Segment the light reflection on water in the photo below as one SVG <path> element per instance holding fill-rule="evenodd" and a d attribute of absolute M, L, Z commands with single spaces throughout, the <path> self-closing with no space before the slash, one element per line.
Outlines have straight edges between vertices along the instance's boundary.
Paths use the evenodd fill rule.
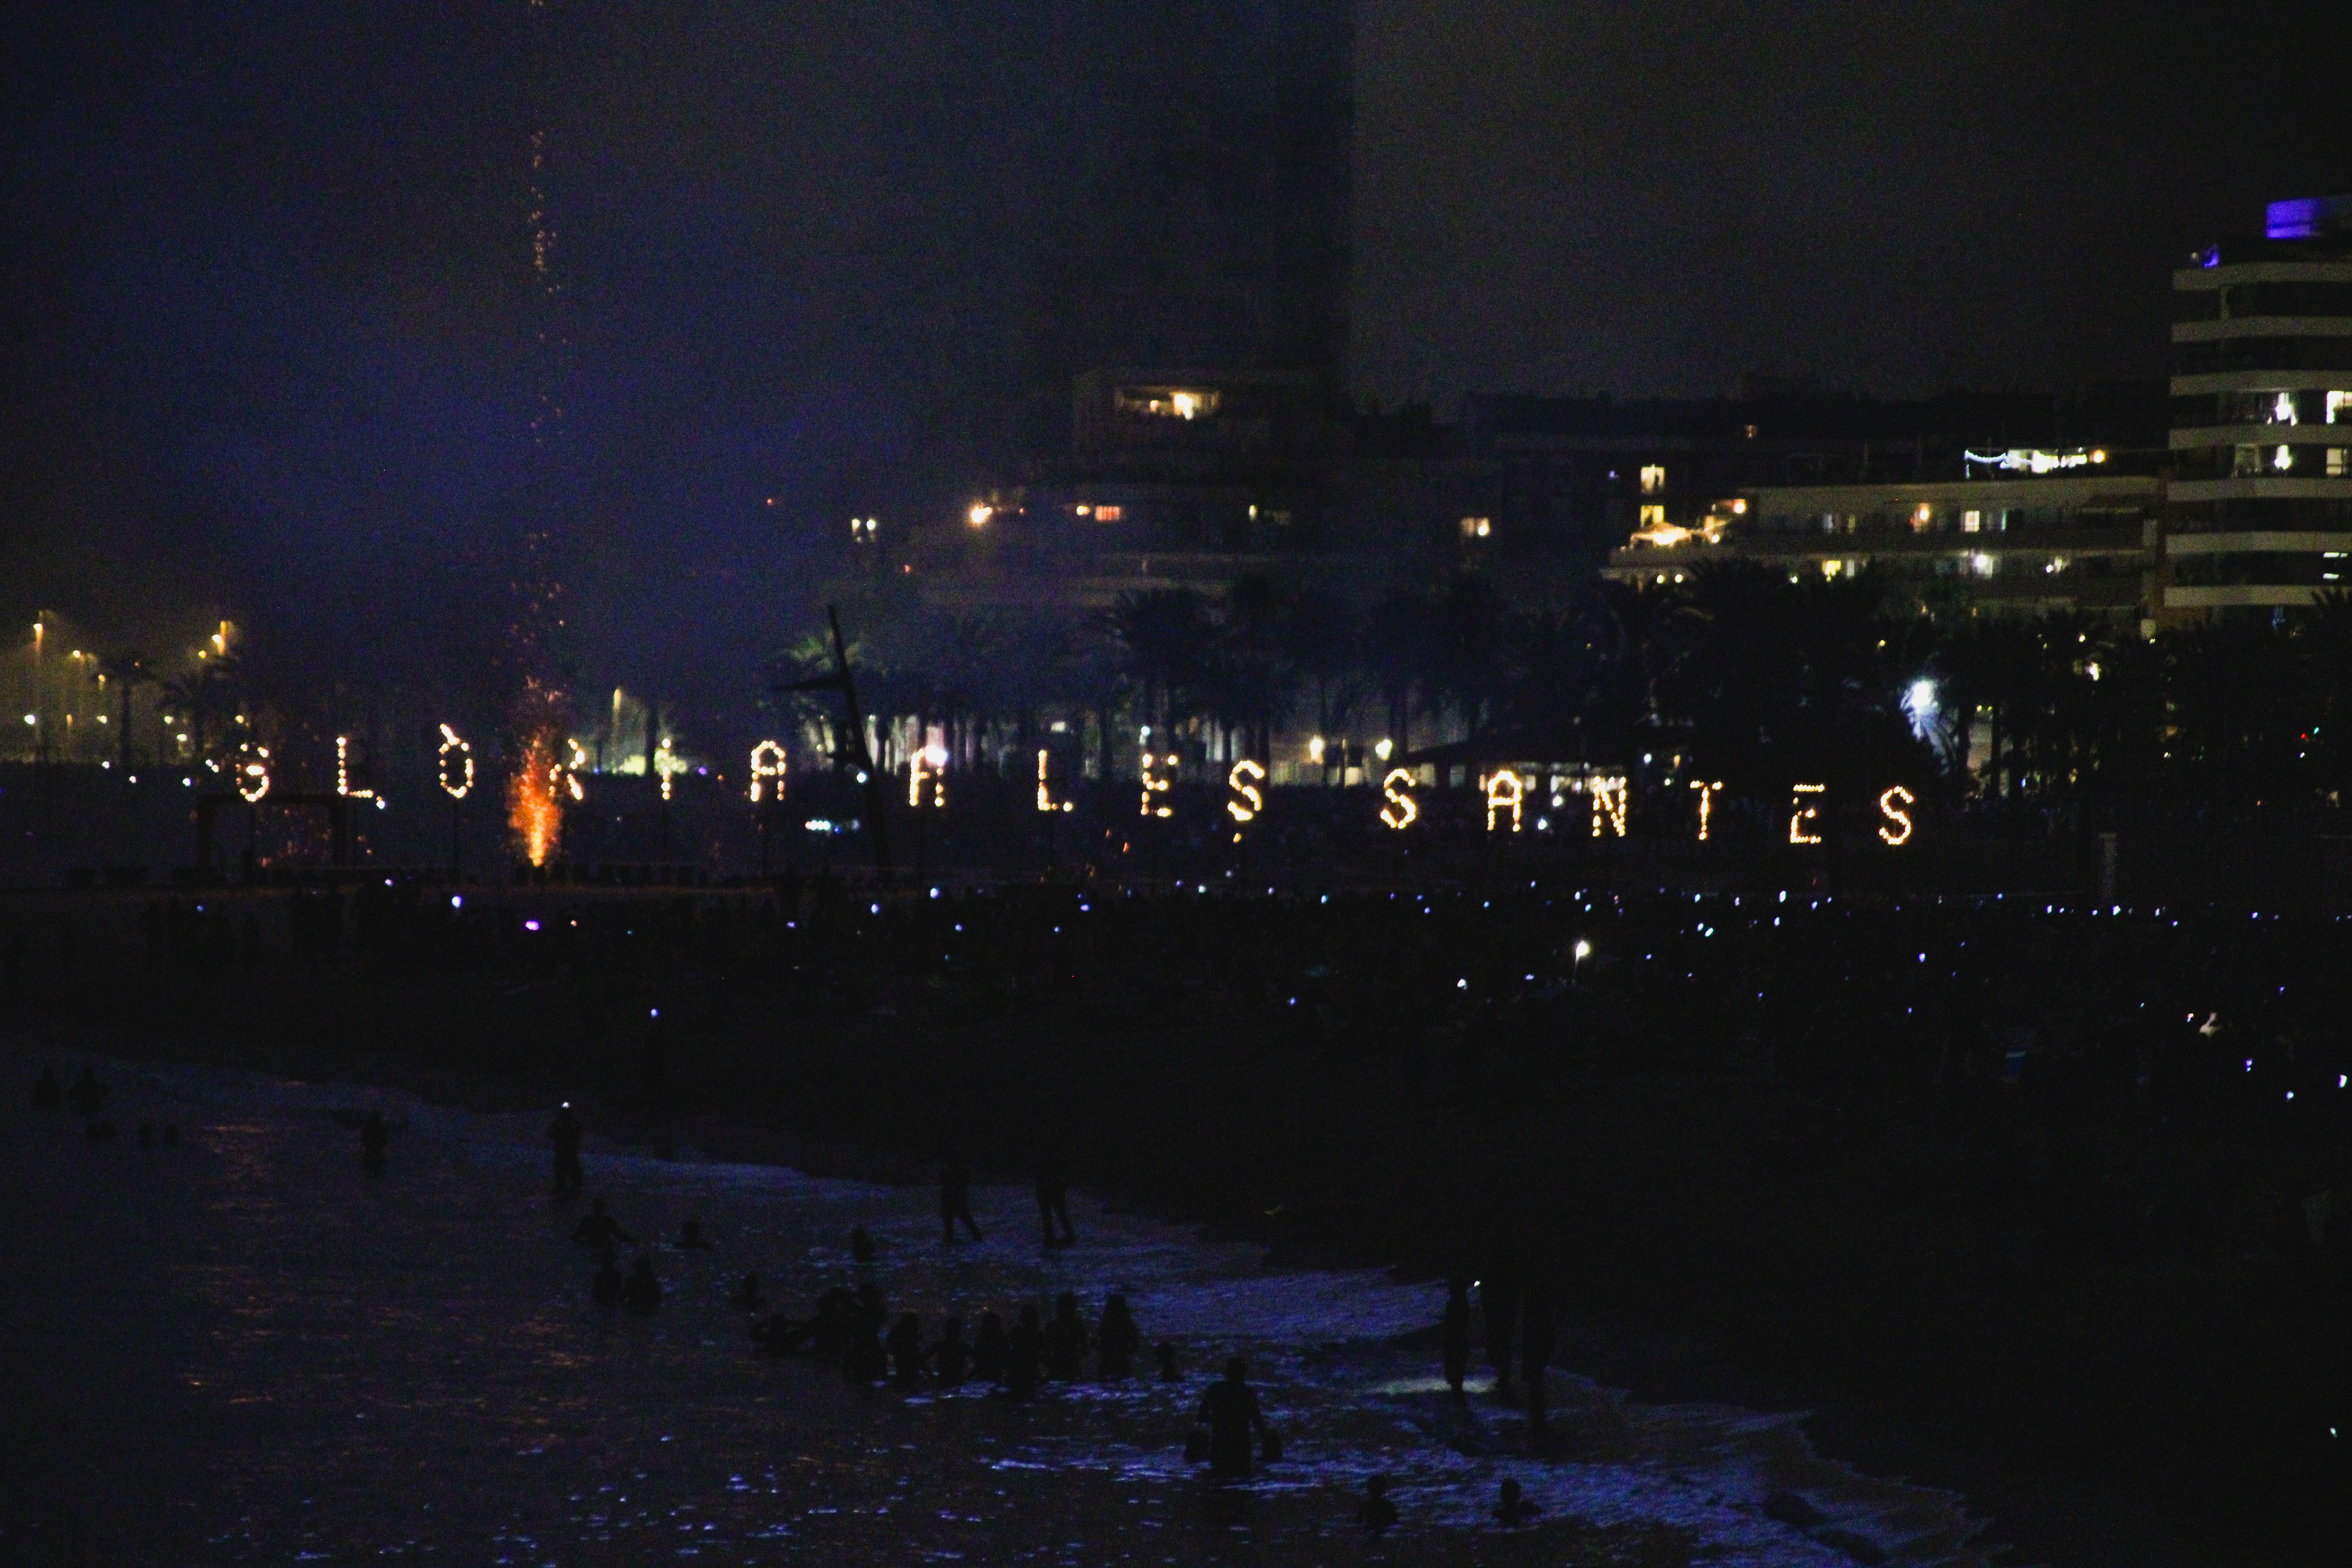
<path fill-rule="evenodd" d="M 473 1116 L 373 1089 L 270 1082 L 231 1073 L 116 1066 L 116 1121 L 172 1117 L 194 1131 L 179 1151 L 84 1147 L 75 1129 L 12 1106 L 7 1201 L 61 1217 L 37 1238 L 64 1359 L 121 1373 L 48 1391 L 99 1432 L 168 1423 L 170 1461 L 121 1455 L 119 1496 L 173 1467 L 173 1507 L 68 1511 L 44 1528 L 119 1542 L 121 1562 L 444 1561 L 570 1564 L 707 1557 L 721 1562 L 1321 1561 L 1347 1536 L 1364 1477 L 1388 1474 L 1403 1528 L 1359 1550 L 1391 1563 L 1458 1561 L 1469 1531 L 1500 1560 L 1788 1564 L 1972 1562 L 1969 1523 L 1947 1496 L 1854 1477 L 1812 1458 L 1792 1419 L 1716 1407 L 1628 1405 L 1583 1380 L 1555 1376 L 1558 1458 L 1526 1458 L 1514 1414 L 1484 1401 L 1453 1409 L 1425 1354 L 1390 1342 L 1436 1321 L 1443 1293 L 1370 1273 L 1267 1272 L 1255 1249 L 1079 1204 L 1080 1247 L 1042 1255 L 1025 1188 L 979 1192 L 986 1243 L 941 1248 L 932 1194 L 746 1166 L 590 1152 L 590 1184 L 641 1238 L 674 1237 L 690 1216 L 716 1245 L 707 1253 L 652 1247 L 667 1300 L 650 1321 L 605 1314 L 587 1300 L 588 1254 L 567 1238 L 582 1207 L 548 1199 L 541 1117 Z M 1092 1316 L 1108 1289 L 1126 1289 L 1147 1342 L 1177 1341 L 1186 1380 L 1069 1386 L 1019 1405 L 971 1387 L 910 1394 L 849 1388 L 828 1363 L 752 1360 L 728 1290 L 755 1270 L 772 1301 L 803 1311 L 826 1285 L 871 1279 L 927 1324 L 1076 1290 Z M 1181 1461 L 1190 1414 L 1216 1363 L 1244 1351 L 1288 1452 L 1245 1488 L 1211 1489 Z M 396 1127 L 385 1178 L 360 1174 L 356 1135 L 326 1112 L 374 1104 Z M 1505 1536 L 1487 1515 L 1502 1478 L 1517 1478 L 1547 1522 Z M 1809 1535 L 1763 1514 L 1765 1497 L 1797 1489 L 1830 1521 Z M 851 1263 L 843 1238 L 862 1222 L 883 1248 L 875 1266 Z"/>

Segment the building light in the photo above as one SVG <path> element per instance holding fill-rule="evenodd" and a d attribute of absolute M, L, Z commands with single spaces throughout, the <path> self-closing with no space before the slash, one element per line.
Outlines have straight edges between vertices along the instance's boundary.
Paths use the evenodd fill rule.
<path fill-rule="evenodd" d="M 2283 472 L 2293 468 L 2293 448 L 2284 444 L 2276 447 L 2272 463 L 2273 469 Z"/>
<path fill-rule="evenodd" d="M 1308 761 L 1319 764 L 1325 761 L 1325 740 L 1319 736 L 1310 737 L 1307 746 Z"/>
<path fill-rule="evenodd" d="M 1843 560 L 1832 559 L 1822 562 L 1822 575 L 1827 579 L 1834 579 L 1845 570 L 1845 563 Z"/>
<path fill-rule="evenodd" d="M 1213 415 L 1219 407 L 1222 394 L 1212 389 L 1152 386 L 1119 387 L 1116 396 L 1116 410 L 1121 414 L 1154 418 L 1171 418 L 1190 421 Z"/>
<path fill-rule="evenodd" d="M 1123 520 L 1123 507 L 1119 505 L 1097 505 L 1094 514 L 1096 521 L 1102 522 L 1117 522 Z"/>
<path fill-rule="evenodd" d="M 1388 738 L 1384 738 L 1376 742 L 1373 750 L 1376 759 L 1384 763 L 1389 761 L 1392 753 L 1394 745 L 1393 741 Z"/>
<path fill-rule="evenodd" d="M 1927 503 L 1922 503 L 1915 509 L 1912 520 L 1914 532 L 1926 532 L 1931 531 L 1933 524 L 1933 513 L 1931 506 Z"/>
<path fill-rule="evenodd" d="M 2352 407 L 2352 392 L 2333 390 L 2326 394 L 2326 423 L 2333 425 L 2340 422 L 2339 416 Z M 2352 422 L 2351 418 L 2341 422 Z"/>
<path fill-rule="evenodd" d="M 2048 574 L 2058 574 L 2067 570 L 2070 563 L 2067 557 L 2058 556 L 2053 558 L 2044 564 L 2043 571 Z"/>
<path fill-rule="evenodd" d="M 974 528 L 983 527 L 994 514 L 995 509 L 989 504 L 976 502 L 969 509 L 967 516 L 970 525 Z"/>
<path fill-rule="evenodd" d="M 2276 395 L 2271 412 L 2270 424 L 2296 425 L 2298 421 L 2293 394 L 2286 392 L 2281 392 Z"/>
<path fill-rule="evenodd" d="M 1465 516 L 1460 519 L 1459 527 L 1464 538 L 1486 538 L 1491 535 L 1491 518 L 1485 516 Z"/>
<path fill-rule="evenodd" d="M 1665 488 L 1666 471 L 1663 466 L 1643 466 L 1639 471 L 1639 487 L 1643 495 L 1654 495 L 1662 494 Z"/>
<path fill-rule="evenodd" d="M 1745 498 L 1732 500 L 1730 503 L 1730 510 L 1734 515 L 1744 516 L 1748 509 L 1748 503 Z M 1750 426 L 1751 437 L 1753 429 Z"/>
<path fill-rule="evenodd" d="M 1975 553 L 1967 558 L 1970 573 L 1980 578 L 1990 578 L 1995 575 L 1997 568 L 1997 557 L 1985 553 Z"/>
<path fill-rule="evenodd" d="M 1974 534 L 1981 531 L 1982 515 L 1979 510 L 1971 510 L 1964 511 L 1962 515 L 1961 531 L 1965 533 Z"/>

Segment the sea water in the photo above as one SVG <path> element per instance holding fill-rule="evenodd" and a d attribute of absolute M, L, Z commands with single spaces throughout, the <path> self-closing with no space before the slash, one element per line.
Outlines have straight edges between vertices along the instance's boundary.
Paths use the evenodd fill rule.
<path fill-rule="evenodd" d="M 788 1169 L 587 1146 L 588 1184 L 653 1258 L 667 1295 L 648 1319 L 598 1309 L 588 1297 L 593 1256 L 569 1237 L 585 1205 L 550 1198 L 546 1117 L 470 1114 L 384 1089 L 120 1062 L 103 1064 L 119 1137 L 94 1146 L 69 1112 L 37 1113 L 12 1094 L 0 1200 L 16 1220 L 0 1321 L 17 1367 L 0 1559 L 14 1563 L 907 1563 L 1503 1562 L 1765 1564 L 1976 1563 L 1975 1522 L 1953 1496 L 1858 1474 L 1813 1455 L 1797 1416 L 1692 1405 L 1637 1405 L 1568 1373 L 1550 1375 L 1555 1443 L 1531 1456 L 1521 1415 L 1481 1391 L 1456 1407 L 1425 1345 L 1444 1291 L 1382 1274 L 1270 1267 L 1262 1249 L 1074 1197 L 1078 1245 L 1044 1250 L 1026 1185 L 975 1188 L 984 1241 L 943 1245 L 931 1189 L 814 1177 Z M 1126 1292 L 1147 1345 L 1133 1379 L 1055 1385 L 1022 1403 L 982 1388 L 851 1388 L 829 1362 L 755 1357 L 730 1290 L 754 1271 L 771 1304 L 804 1316 L 824 1287 L 874 1282 L 935 1340 L 942 1314 L 1014 1313 L 1075 1290 L 1091 1325 L 1108 1290 Z M 1202 1392 L 1230 1354 L 1244 1355 L 1286 1453 L 1244 1485 L 1213 1486 L 1182 1452 Z M 1366 1477 L 1388 1476 L 1400 1526 L 1369 1542 L 1352 1521 Z M 363 1174 L 354 1121 L 373 1108 L 394 1127 L 387 1173 Z M 1542 1510 L 1535 1524 L 1505 1531 L 1491 1512 L 1507 1476 Z M 1161 1383 L 1148 1347 L 1174 1341 L 1184 1377 Z M 138 1123 L 179 1125 L 178 1147 L 137 1147 Z M 880 1256 L 859 1266 L 845 1244 L 855 1224 L 873 1233 Z M 691 1217 L 713 1246 L 698 1252 L 667 1247 Z"/>

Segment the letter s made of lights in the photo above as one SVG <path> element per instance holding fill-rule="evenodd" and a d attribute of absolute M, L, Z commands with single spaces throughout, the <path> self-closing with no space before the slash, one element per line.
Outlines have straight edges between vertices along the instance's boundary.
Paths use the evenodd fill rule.
<path fill-rule="evenodd" d="M 437 752 L 436 762 L 440 785 L 453 800 L 463 800 L 470 791 L 475 782 L 475 770 L 468 744 L 446 722 L 439 725 L 442 740 Z M 453 757 L 459 771 L 453 773 Z"/>
<path fill-rule="evenodd" d="M 1879 837 L 1888 847 L 1902 847 L 1909 841 L 1915 832 L 1915 823 L 1906 809 L 1915 804 L 1916 796 L 1905 786 L 1898 784 L 1890 787 L 1880 795 L 1878 801 L 1879 809 L 1885 820 L 1878 828 Z"/>
<path fill-rule="evenodd" d="M 1417 820 L 1419 811 L 1412 792 L 1414 777 L 1411 770 L 1398 766 L 1389 772 L 1382 783 L 1384 803 L 1380 814 L 1380 820 L 1390 829 L 1402 831 Z"/>
<path fill-rule="evenodd" d="M 1227 804 L 1228 812 L 1237 825 L 1249 823 L 1264 810 L 1264 794 L 1255 786 L 1266 777 L 1265 766 L 1245 757 L 1235 762 L 1229 773 L 1229 788 L 1234 793 Z"/>

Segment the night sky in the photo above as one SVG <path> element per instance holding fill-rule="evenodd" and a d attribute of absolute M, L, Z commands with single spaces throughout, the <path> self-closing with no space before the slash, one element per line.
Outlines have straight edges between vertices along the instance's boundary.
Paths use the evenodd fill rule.
<path fill-rule="evenodd" d="M 530 300 L 526 156 L 531 130 L 545 127 L 572 360 L 563 498 L 578 518 L 583 663 L 603 681 L 736 690 L 803 615 L 814 581 L 800 551 L 852 510 L 903 515 L 952 487 L 1003 425 L 1021 252 L 1049 171 L 1083 131 L 1087 74 L 1060 0 L 807 6 L 745 0 L 563 1 L 545 64 L 533 69 L 523 4 L 13 6 L 5 26 L 5 278 L 0 290 L 0 578 L 9 616 L 47 606 L 104 632 L 221 608 L 268 626 L 283 648 L 353 673 L 421 674 L 475 658 L 497 631 L 506 521 L 546 481 L 523 433 Z M 2052 387 L 2162 374 L 2167 268 L 2193 243 L 2254 225 L 2265 200 L 2352 188 L 2343 127 L 2352 7 L 2304 4 L 1601 3 L 1367 0 L 1359 38 L 1353 361 L 1359 395 L 1454 402 L 1467 389 L 1710 395 L 1759 368 L 1896 395 L 1956 384 Z"/>

